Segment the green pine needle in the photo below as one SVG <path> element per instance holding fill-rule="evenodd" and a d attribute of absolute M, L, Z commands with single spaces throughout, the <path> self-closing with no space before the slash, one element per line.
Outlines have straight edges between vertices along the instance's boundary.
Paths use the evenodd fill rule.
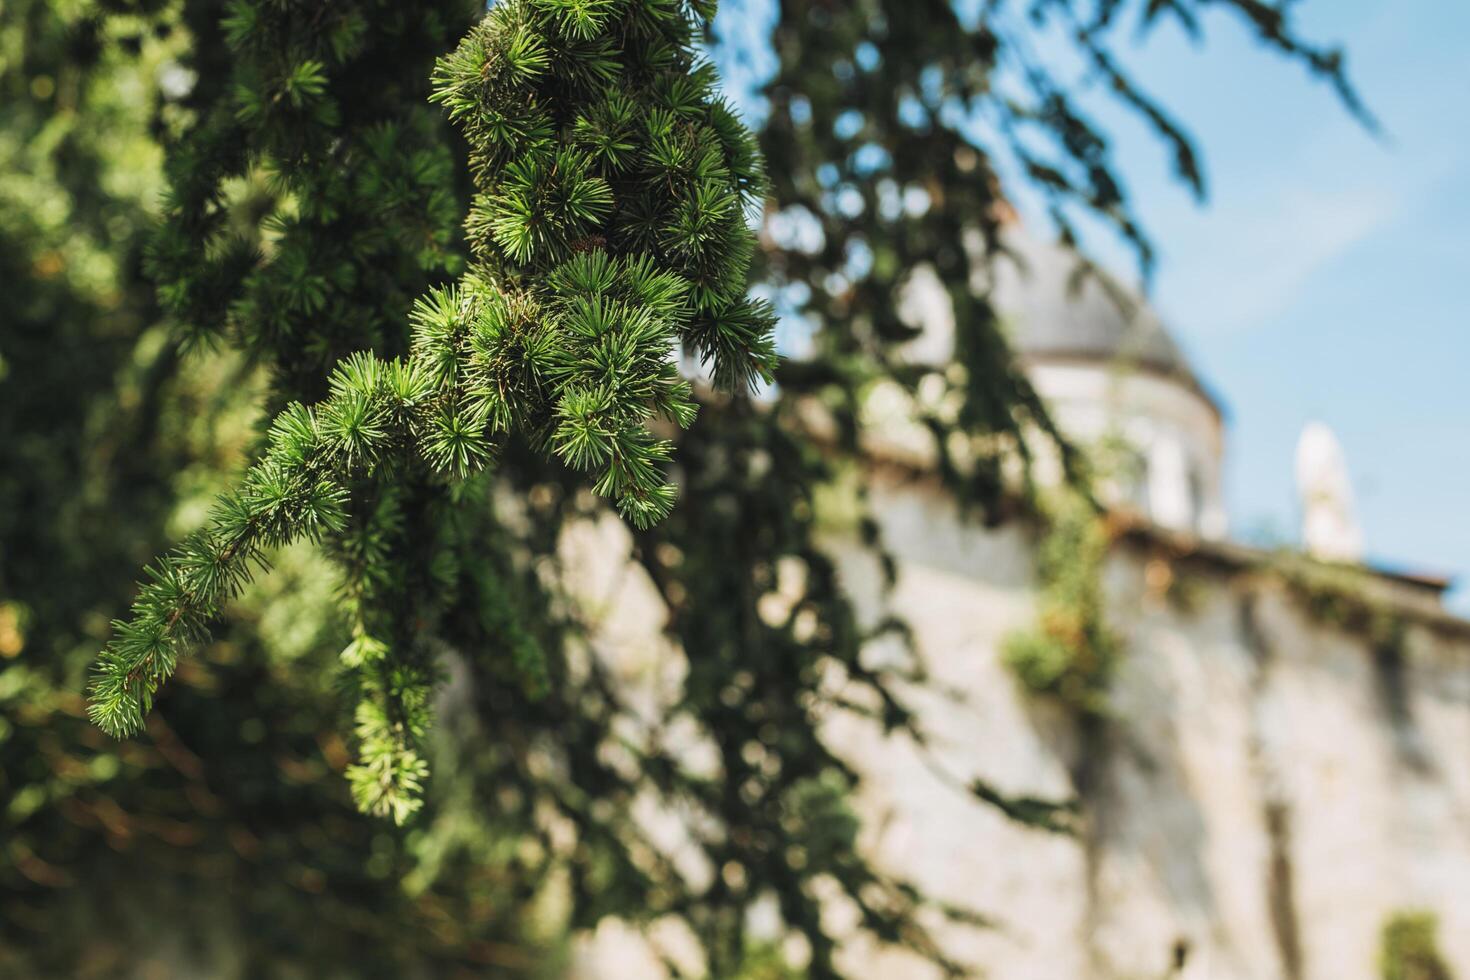
<path fill-rule="evenodd" d="M 716 94 L 716 72 L 693 55 L 702 23 L 695 10 L 660 0 L 502 0 L 434 70 L 435 99 L 466 132 L 478 193 L 465 227 L 478 263 L 454 285 L 431 290 L 412 305 L 412 353 L 392 362 L 362 351 L 337 362 L 320 404 L 287 406 L 271 425 L 268 448 L 235 492 L 217 500 L 205 528 L 151 568 L 131 615 L 98 659 L 89 712 L 100 728 L 118 737 L 138 731 L 155 694 L 224 603 L 241 593 L 269 550 L 300 539 L 325 540 L 353 570 L 344 594 L 357 627 L 342 662 L 365 677 L 356 723 L 361 759 L 347 774 L 361 808 L 403 822 L 417 809 L 427 769 L 417 744 L 428 722 L 430 680 L 370 628 L 378 597 L 397 579 L 382 568 L 394 530 L 394 481 L 413 471 L 455 484 L 490 466 L 506 434 L 517 430 L 579 472 L 634 525 L 644 528 L 667 516 L 678 495 L 663 473 L 673 449 L 645 428 L 656 414 L 687 427 L 697 414 L 689 385 L 673 366 L 680 345 L 695 351 L 720 383 L 739 390 L 771 377 L 773 315 L 743 296 L 753 244 L 744 213 L 763 185 L 753 139 Z M 292 316 L 316 316 L 336 291 L 299 219 L 281 217 L 268 292 L 242 302 L 233 315 L 287 331 Z M 287 66 L 276 87 L 241 85 L 238 118 L 253 126 L 266 126 L 280 103 L 334 126 L 330 65 L 305 58 Z M 350 488 L 371 475 L 384 490 L 382 518 L 352 530 Z M 255 6 L 236 3 L 224 25 L 228 37 L 241 44 L 256 34 Z M 188 236 L 162 237 L 157 262 L 190 262 Z M 385 127 L 365 140 L 370 156 L 391 159 L 395 133 Z M 164 294 L 181 313 L 208 301 L 208 289 Z M 368 169 L 363 190 L 394 193 L 388 170 Z M 440 161 L 426 154 L 411 177 L 432 184 L 443 171 Z M 336 43 L 350 50 L 359 29 L 346 25 Z M 180 172 L 173 193 L 187 198 L 190 176 Z M 330 207 L 310 197 L 304 207 Z"/>

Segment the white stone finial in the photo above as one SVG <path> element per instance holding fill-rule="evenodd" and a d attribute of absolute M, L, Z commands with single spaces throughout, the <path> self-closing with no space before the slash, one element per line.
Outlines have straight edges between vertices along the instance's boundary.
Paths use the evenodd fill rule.
<path fill-rule="evenodd" d="M 1313 421 L 1305 426 L 1299 439 L 1296 452 L 1296 479 L 1302 510 L 1302 539 L 1305 550 L 1314 557 L 1331 561 L 1360 562 L 1363 554 L 1363 536 L 1356 517 L 1350 481 L 1343 451 L 1333 431 L 1324 423 Z"/>

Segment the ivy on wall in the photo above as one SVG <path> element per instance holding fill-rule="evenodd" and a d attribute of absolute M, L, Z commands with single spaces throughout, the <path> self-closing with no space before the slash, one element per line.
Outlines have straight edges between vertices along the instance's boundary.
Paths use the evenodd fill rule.
<path fill-rule="evenodd" d="M 1038 616 L 1034 626 L 1010 635 L 1003 644 L 1003 661 L 1028 691 L 1052 697 L 1087 718 L 1105 715 L 1107 690 L 1119 655 L 1119 640 L 1106 623 L 1102 568 L 1112 541 L 1103 516 L 1091 499 L 1075 489 L 1061 487 L 1041 499 L 1038 512 L 1045 529 L 1038 548 Z"/>

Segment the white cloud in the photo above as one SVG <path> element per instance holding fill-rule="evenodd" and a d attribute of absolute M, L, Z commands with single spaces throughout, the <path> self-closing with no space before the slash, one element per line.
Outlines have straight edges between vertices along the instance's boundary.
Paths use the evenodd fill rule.
<path fill-rule="evenodd" d="M 1293 181 L 1258 195 L 1256 201 L 1220 201 L 1207 213 L 1184 216 L 1184 222 L 1200 226 L 1192 230 L 1176 229 L 1161 238 L 1170 242 L 1189 241 L 1189 248 L 1168 248 L 1159 282 L 1158 302 L 1165 311 L 1186 320 L 1188 333 L 1198 336 L 1250 330 L 1287 307 L 1311 275 L 1394 219 L 1401 205 L 1397 195 L 1385 188 L 1371 185 L 1329 192 Z"/>

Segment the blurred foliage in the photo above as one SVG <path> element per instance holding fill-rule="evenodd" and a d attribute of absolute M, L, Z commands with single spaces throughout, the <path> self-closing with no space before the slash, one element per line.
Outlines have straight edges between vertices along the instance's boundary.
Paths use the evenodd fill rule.
<path fill-rule="evenodd" d="M 1114 102 L 1158 136 L 1183 184 L 1201 199 L 1207 186 L 1200 157 L 1182 123 L 1130 76 L 1115 47 L 1171 23 L 1202 40 L 1208 23 L 1234 20 L 1264 45 L 1331 84 L 1358 119 L 1373 123 L 1346 80 L 1342 52 L 1301 39 L 1290 6 L 1242 0 L 779 0 L 772 42 L 778 66 L 761 91 L 770 111 L 762 136 L 772 182 L 764 277 L 782 309 L 790 310 L 799 355 L 782 365 L 782 392 L 793 400 L 816 394 L 833 410 L 841 448 L 856 454 L 863 396 L 878 378 L 909 393 L 917 420 L 930 429 L 940 472 L 960 501 L 997 517 L 1006 491 L 1008 461 L 1029 454 L 1030 442 L 1060 442 L 1022 371 L 1013 363 L 990 302 L 990 262 L 1007 251 L 1006 234 L 1015 218 L 1001 174 L 1017 174 L 1043 199 L 1063 245 L 1076 254 L 1078 278 L 1098 273 L 1078 249 L 1083 225 L 1108 228 L 1134 246 L 1145 276 L 1152 268 L 1154 247 L 1134 216 L 1108 132 L 1090 117 L 1089 107 Z M 940 286 L 955 321 L 951 358 L 918 358 L 910 345 L 923 328 L 900 315 L 904 286 L 927 274 Z M 1076 457 L 1063 443 L 1063 460 L 1075 469 Z"/>
<path fill-rule="evenodd" d="M 160 127 L 179 106 L 167 96 L 202 48 L 171 16 L 113 15 L 91 4 L 19 1 L 0 8 L 0 262 L 8 293 L 0 341 L 0 471 L 0 822 L 0 975 L 20 977 L 203 974 L 214 976 L 439 976 L 512 967 L 528 972 L 541 961 L 502 939 L 517 914 L 492 866 L 468 866 L 449 883 L 402 888 L 426 836 L 392 833 L 354 810 L 340 773 L 349 756 L 340 736 L 343 707 L 332 665 L 347 636 L 335 608 L 334 575 L 320 558 L 298 550 L 279 556 L 277 573 L 228 609 L 210 645 L 179 679 L 188 691 L 136 741 L 115 744 L 84 719 L 82 697 L 87 666 L 130 591 L 119 569 L 138 562 L 193 525 L 253 442 L 263 387 L 260 371 L 233 353 L 181 353 L 178 333 L 165 323 L 144 268 L 152 210 L 162 190 Z M 426 95 L 428 63 L 449 41 L 403 69 Z"/>
<path fill-rule="evenodd" d="M 1438 923 L 1433 913 L 1412 911 L 1394 913 L 1383 926 L 1379 959 L 1379 969 L 1382 980 L 1452 980 L 1453 974 L 1440 953 L 1437 939 Z"/>
<path fill-rule="evenodd" d="M 778 947 L 771 945 L 755 945 L 747 952 L 740 972 L 734 975 L 730 980 L 805 980 L 805 972 L 790 966 L 785 956 Z"/>
<path fill-rule="evenodd" d="M 0 976 L 557 976 L 568 964 L 563 935 L 607 915 L 684 920 L 715 976 L 783 976 L 778 954 L 747 937 L 746 910 L 769 898 L 810 949 L 809 976 L 834 976 L 836 942 L 819 915 L 830 884 L 856 904 L 863 929 L 944 961 L 919 923 L 923 897 L 857 853 L 856 773 L 818 734 L 825 714 L 864 705 L 879 726 L 925 735 L 899 694 L 920 666 L 873 668 L 864 649 L 908 634 L 900 620 L 863 626 L 818 540 L 813 493 L 860 461 L 861 400 L 881 380 L 910 393 L 939 450 L 946 483 L 979 514 L 1004 517 L 1007 464 L 1047 419 L 1006 351 L 980 285 L 1005 210 L 985 131 L 1028 156 L 1026 171 L 1058 204 L 1100 215 L 1140 242 L 1103 138 L 1041 67 L 1021 62 L 1034 18 L 1060 18 L 1109 80 L 1105 38 L 1127 15 L 1200 27 L 1202 2 L 981 3 L 982 19 L 939 2 L 783 0 L 773 40 L 780 67 L 766 89 L 772 214 L 806 212 L 821 230 L 815 250 L 763 231 L 760 274 L 781 307 L 802 314 L 812 356 L 785 361 L 764 400 L 702 393 L 700 419 L 678 437 L 672 473 L 686 502 L 656 527 L 632 533 L 632 558 L 658 597 L 679 684 L 670 704 L 631 703 L 599 647 L 594 616 L 567 591 L 557 548 L 571 526 L 610 519 L 571 471 L 512 440 L 494 473 L 446 496 L 438 485 L 362 486 L 349 532 L 322 552 L 297 546 L 270 556 L 276 570 L 230 603 L 135 740 L 111 743 L 84 719 L 85 668 L 130 600 L 130 571 L 203 522 L 209 503 L 264 446 L 263 420 L 291 399 L 317 400 L 343 354 L 406 351 L 410 300 L 463 269 L 469 258 L 457 225 L 472 195 L 467 149 L 427 100 L 432 59 L 449 51 L 479 13 L 473 3 L 6 0 L 0 17 L 0 403 Z M 433 597 L 420 652 L 444 678 L 427 752 L 435 769 L 422 813 L 405 829 L 358 814 L 346 787 L 351 709 L 363 691 L 340 667 L 362 609 L 411 625 Z M 952 365 L 915 365 L 901 352 L 914 331 L 895 316 L 897 289 L 922 265 L 932 266 L 955 308 L 958 336 Z M 1341 84 L 1341 59 L 1297 40 L 1286 12 L 1247 0 L 1226 0 L 1270 44 Z M 648 829 L 648 811 L 686 814 L 700 876 Z M 1058 807 L 978 787 L 979 800 L 1041 827 L 1057 821 Z M 363 584 L 351 571 L 364 541 L 386 547 L 391 579 Z M 1164 124 L 1187 184 L 1203 187 L 1194 157 Z M 860 491 L 853 524 L 871 547 L 883 548 Z M 817 403 L 832 421 L 831 438 L 813 439 L 804 406 Z M 1010 117 L 987 131 L 969 129 L 963 109 Z M 1115 83 L 1110 87 L 1156 124 L 1168 118 Z M 1008 63 L 1031 97 L 995 85 Z M 712 765 L 693 765 L 691 747 L 712 747 Z"/>

